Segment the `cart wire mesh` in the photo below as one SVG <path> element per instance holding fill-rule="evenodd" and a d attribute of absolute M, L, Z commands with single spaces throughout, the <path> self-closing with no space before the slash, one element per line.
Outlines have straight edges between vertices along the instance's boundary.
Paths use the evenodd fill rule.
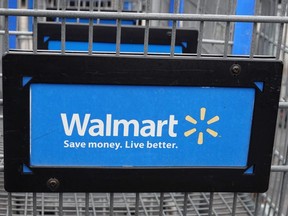
<path fill-rule="evenodd" d="M 38 1 L 25 0 L 11 1 L 5 0 L 0 2 L 0 44 L 1 56 L 8 52 L 47 53 L 61 55 L 73 52 L 73 50 L 66 50 L 66 27 L 73 18 L 73 24 L 88 25 L 88 50 L 79 54 L 84 55 L 99 55 L 93 51 L 93 26 L 100 24 L 102 20 L 108 19 L 116 21 L 112 25 L 116 26 L 116 51 L 106 55 L 119 56 L 124 55 L 121 51 L 121 28 L 126 20 L 134 20 L 136 25 L 145 27 L 142 56 L 146 57 L 151 55 L 148 50 L 149 40 L 149 28 L 165 26 L 171 28 L 171 43 L 169 57 L 176 58 L 175 47 L 176 30 L 182 28 L 195 29 L 199 31 L 196 58 L 206 58 L 206 54 L 214 55 L 221 59 L 229 58 L 234 54 L 240 54 L 235 51 L 238 24 L 249 24 L 250 32 L 247 33 L 245 41 L 240 41 L 244 46 L 247 42 L 249 47 L 241 53 L 252 59 L 256 56 L 272 56 L 277 60 L 282 60 L 284 64 L 284 70 L 272 163 L 269 190 L 265 193 L 260 194 L 250 193 L 195 193 L 191 192 L 175 193 L 37 193 L 6 193 L 3 186 L 3 116 L 2 111 L 3 99 L 0 100 L 1 107 L 0 174 L 0 215 L 161 215 L 280 215 L 288 215 L 287 174 L 288 168 L 287 159 L 288 143 L 287 110 L 288 106 L 287 69 L 288 58 L 287 23 L 287 0 L 257 0 L 245 1 L 253 4 L 253 14 L 242 14 L 237 10 L 241 0 L 150 0 L 52 0 Z M 61 50 L 52 53 L 47 50 L 41 50 L 37 48 L 38 32 L 37 24 L 43 22 L 52 22 L 61 24 Z"/>

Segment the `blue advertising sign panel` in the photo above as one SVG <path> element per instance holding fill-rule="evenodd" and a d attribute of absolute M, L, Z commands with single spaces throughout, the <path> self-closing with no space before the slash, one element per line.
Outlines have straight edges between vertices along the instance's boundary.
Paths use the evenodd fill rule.
<path fill-rule="evenodd" d="M 93 25 L 93 42 L 91 48 L 91 52 L 116 53 L 116 35 L 117 27 L 112 25 Z M 144 53 L 144 43 L 145 27 L 141 26 L 121 26 L 121 35 L 120 52 L 125 53 Z M 37 45 L 40 50 L 59 51 L 61 50 L 61 24 L 57 23 L 39 23 L 37 27 L 38 29 L 38 43 Z M 70 52 L 86 52 L 89 50 L 88 43 L 89 32 L 88 25 L 79 25 L 67 24 L 66 26 L 65 51 Z M 147 52 L 151 54 L 156 54 L 163 53 L 170 54 L 171 48 L 171 28 L 157 28 L 149 27 L 149 42 L 147 46 Z M 176 30 L 175 47 L 174 54 L 191 53 L 196 53 L 197 49 L 197 45 L 198 31 L 193 29 L 185 29 L 181 28 Z"/>
<path fill-rule="evenodd" d="M 282 63 L 274 60 L 257 58 L 252 60 L 248 58 L 233 58 L 225 60 L 212 57 L 202 59 L 183 55 L 172 58 L 156 55 L 145 58 L 134 56 L 121 57 L 72 55 L 16 54 L 8 54 L 3 58 L 4 130 L 5 189 L 9 191 L 46 192 L 52 191 L 65 192 L 97 192 L 216 191 L 261 192 L 268 190 L 270 169 L 282 74 Z"/>
<path fill-rule="evenodd" d="M 224 166 L 247 166 L 251 128 L 255 94 L 255 88 L 234 88 L 180 87 L 154 86 L 122 86 L 100 85 L 31 84 L 30 88 L 31 136 L 31 150 L 30 161 L 32 167 L 42 166 L 65 167 L 100 167 L 104 166 L 129 167 L 139 166 L 144 167 L 211 166 L 215 167 Z"/>

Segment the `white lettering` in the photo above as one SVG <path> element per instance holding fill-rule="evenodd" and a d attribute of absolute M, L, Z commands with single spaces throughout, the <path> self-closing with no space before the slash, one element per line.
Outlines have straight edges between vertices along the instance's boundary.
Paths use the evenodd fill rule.
<path fill-rule="evenodd" d="M 168 132 L 170 137 L 177 137 L 177 133 L 174 132 L 174 126 L 178 124 L 178 120 L 175 120 L 174 117 L 175 117 L 174 115 L 170 115 L 169 120 L 169 124 L 168 129 L 169 127 Z"/>
<path fill-rule="evenodd" d="M 106 117 L 106 136 L 111 136 L 111 127 L 112 123 L 110 122 L 112 122 L 111 118 L 112 120 L 112 115 L 111 114 L 107 114 Z"/>
<path fill-rule="evenodd" d="M 84 142 L 72 142 L 68 140 L 65 140 L 64 143 L 64 148 L 76 148 L 74 149 L 82 148 L 86 148 L 86 143 Z"/>
<path fill-rule="evenodd" d="M 83 124 L 81 124 L 79 115 L 78 113 L 74 113 L 72 116 L 69 126 L 68 125 L 67 114 L 63 113 L 61 113 L 61 116 L 62 122 L 66 136 L 71 136 L 74 129 L 75 123 L 78 133 L 79 136 L 84 136 L 86 131 L 87 126 L 90 118 L 90 114 L 85 114 L 84 120 Z"/>
<path fill-rule="evenodd" d="M 104 136 L 104 125 L 103 121 L 102 121 L 99 119 L 94 119 L 90 120 L 90 123 L 97 123 L 96 125 L 92 125 L 89 129 L 89 134 L 92 136 Z M 97 129 L 97 132 L 94 131 Z"/>
<path fill-rule="evenodd" d="M 140 135 L 143 137 L 147 137 L 149 136 L 154 137 L 155 135 L 155 125 L 154 121 L 150 120 L 144 120 L 143 119 L 142 124 L 149 124 L 147 125 L 142 127 L 140 131 Z"/>
<path fill-rule="evenodd" d="M 168 124 L 168 121 L 167 120 L 161 121 L 163 120 L 158 120 L 157 123 L 157 136 L 160 137 L 162 136 L 162 130 L 163 126 Z"/>
<path fill-rule="evenodd" d="M 124 119 L 113 119 L 111 114 L 106 114 L 106 120 L 96 119 L 90 119 L 91 114 L 85 114 L 84 117 L 80 117 L 79 113 L 74 113 L 69 120 L 66 113 L 61 113 L 61 117 L 64 130 L 66 136 L 72 136 L 73 132 L 81 136 L 85 136 L 87 129 L 89 134 L 89 135 L 94 137 L 98 136 L 102 137 L 117 136 L 131 136 L 138 137 L 139 135 L 142 137 L 159 137 L 163 136 L 163 132 L 167 130 L 167 134 L 171 137 L 177 137 L 177 133 L 175 131 L 175 126 L 178 125 L 178 120 L 176 120 L 174 115 L 170 115 L 168 120 L 158 120 L 154 121 L 152 120 L 146 119 L 140 122 L 135 119 L 128 120 Z M 64 143 L 64 147 L 68 146 L 69 144 Z"/>
<path fill-rule="evenodd" d="M 117 150 L 120 148 L 122 148 L 121 145 L 121 143 L 113 142 L 89 142 L 88 144 L 88 148 L 109 148 Z"/>
<path fill-rule="evenodd" d="M 118 136 L 119 129 L 119 125 L 123 124 L 123 136 L 129 136 L 129 126 L 132 125 L 134 126 L 134 136 L 139 136 L 139 124 L 137 120 L 132 120 L 128 121 L 123 119 L 119 120 L 114 120 L 113 134 L 114 136 Z"/>

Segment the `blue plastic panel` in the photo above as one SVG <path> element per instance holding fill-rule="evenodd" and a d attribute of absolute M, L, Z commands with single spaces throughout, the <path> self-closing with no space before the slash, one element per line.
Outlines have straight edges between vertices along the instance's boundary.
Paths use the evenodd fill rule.
<path fill-rule="evenodd" d="M 8 21 L 9 27 L 8 25 L 9 31 L 16 31 L 17 29 L 17 20 L 16 16 L 10 16 L 8 17 Z M 9 47 L 10 49 L 14 49 L 18 47 L 15 46 L 17 46 L 16 41 L 16 35 L 9 35 Z M 13 9 L 17 9 L 17 1 L 15 0 L 11 1 L 8 1 L 8 8 Z"/>
<path fill-rule="evenodd" d="M 65 22 L 70 23 L 87 23 L 87 24 L 89 23 L 89 19 L 81 18 L 65 18 Z M 112 19 L 100 19 L 99 22 L 96 18 L 95 20 L 94 18 L 93 23 L 101 24 L 105 24 L 116 25 L 117 23 L 117 21 Z M 134 25 L 135 23 L 135 21 L 133 20 L 121 20 L 121 25 Z M 60 23 L 62 20 L 62 18 L 59 18 Z"/>
<path fill-rule="evenodd" d="M 249 55 L 251 46 L 253 29 L 253 23 L 240 22 L 236 22 L 235 24 L 234 33 L 234 42 L 232 52 L 232 54 L 239 55 Z M 255 0 L 238 0 L 237 2 L 236 11 L 236 15 L 254 15 L 255 5 Z"/>
<path fill-rule="evenodd" d="M 31 84 L 30 89 L 31 146 L 30 165 L 36 167 L 157 167 L 178 167 L 205 166 L 220 167 L 224 166 L 241 167 L 246 166 L 249 148 L 251 126 L 255 94 L 255 88 L 189 87 L 145 86 L 80 85 L 70 84 Z"/>
<path fill-rule="evenodd" d="M 92 48 L 93 52 L 115 52 L 116 50 L 116 44 L 114 43 L 94 42 Z M 88 42 L 82 42 L 66 41 L 65 46 L 66 50 L 75 51 L 86 51 L 87 53 L 88 47 Z M 120 47 L 120 51 L 123 52 L 144 52 L 144 45 L 142 44 L 121 44 Z M 149 44 L 148 47 L 148 52 L 151 53 L 170 53 L 170 49 L 171 49 L 170 45 L 157 45 Z M 61 41 L 54 41 L 50 40 L 48 43 L 48 49 L 51 50 L 61 50 Z M 179 53 L 178 54 L 182 53 L 182 47 L 180 46 L 175 46 L 175 53 Z"/>
<path fill-rule="evenodd" d="M 184 2 L 185 4 L 184 0 L 180 0 L 179 5 L 179 9 L 178 11 L 174 11 L 174 6 L 175 2 L 174 0 L 170 0 L 169 11 L 169 13 L 180 13 L 180 14 L 184 13 Z M 169 26 L 171 26 L 174 24 L 172 23 L 174 22 L 170 21 L 168 22 Z M 179 27 L 179 23 L 178 21 L 178 25 Z"/>

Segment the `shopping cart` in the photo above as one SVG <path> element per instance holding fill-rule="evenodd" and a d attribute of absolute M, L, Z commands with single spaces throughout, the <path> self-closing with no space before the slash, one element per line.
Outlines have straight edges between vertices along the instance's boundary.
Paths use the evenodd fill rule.
<path fill-rule="evenodd" d="M 50 51 L 38 49 L 38 23 L 52 22 L 57 23 L 61 26 L 61 48 L 58 53 L 66 55 L 66 25 L 72 22 L 77 23 L 85 22 L 89 29 L 87 55 L 98 55 L 92 50 L 93 36 L 93 25 L 109 20 L 109 24 L 116 27 L 116 46 L 114 55 L 118 56 L 122 55 L 120 48 L 122 20 L 132 20 L 132 25 L 145 27 L 143 56 L 149 55 L 148 49 L 149 37 L 149 28 L 163 26 L 171 28 L 171 45 L 169 55 L 174 58 L 176 29 L 184 27 L 198 30 L 198 40 L 196 56 L 200 58 L 207 53 L 226 59 L 233 55 L 248 55 L 251 60 L 257 55 L 274 56 L 275 60 L 282 60 L 284 64 L 284 70 L 278 119 L 276 131 L 269 190 L 265 193 L 192 193 L 188 192 L 182 193 L 49 193 L 6 193 L 3 186 L 4 173 L 3 150 L 3 142 L 1 138 L 0 159 L 1 168 L 0 179 L 0 215 L 7 215 L 270 215 L 288 215 L 287 202 L 288 198 L 287 187 L 287 133 L 287 93 L 287 56 L 288 50 L 287 43 L 287 0 L 257 0 L 253 1 L 233 0 L 170 0 L 118 0 L 57 0 L 33 1 L 27 0 L 11 1 L 5 0 L 0 2 L 1 48 L 1 55 L 10 52 L 24 52 L 37 54 Z M 245 10 L 241 9 L 245 1 Z M 1 122 L 1 135 L 3 136 L 2 126 Z"/>

